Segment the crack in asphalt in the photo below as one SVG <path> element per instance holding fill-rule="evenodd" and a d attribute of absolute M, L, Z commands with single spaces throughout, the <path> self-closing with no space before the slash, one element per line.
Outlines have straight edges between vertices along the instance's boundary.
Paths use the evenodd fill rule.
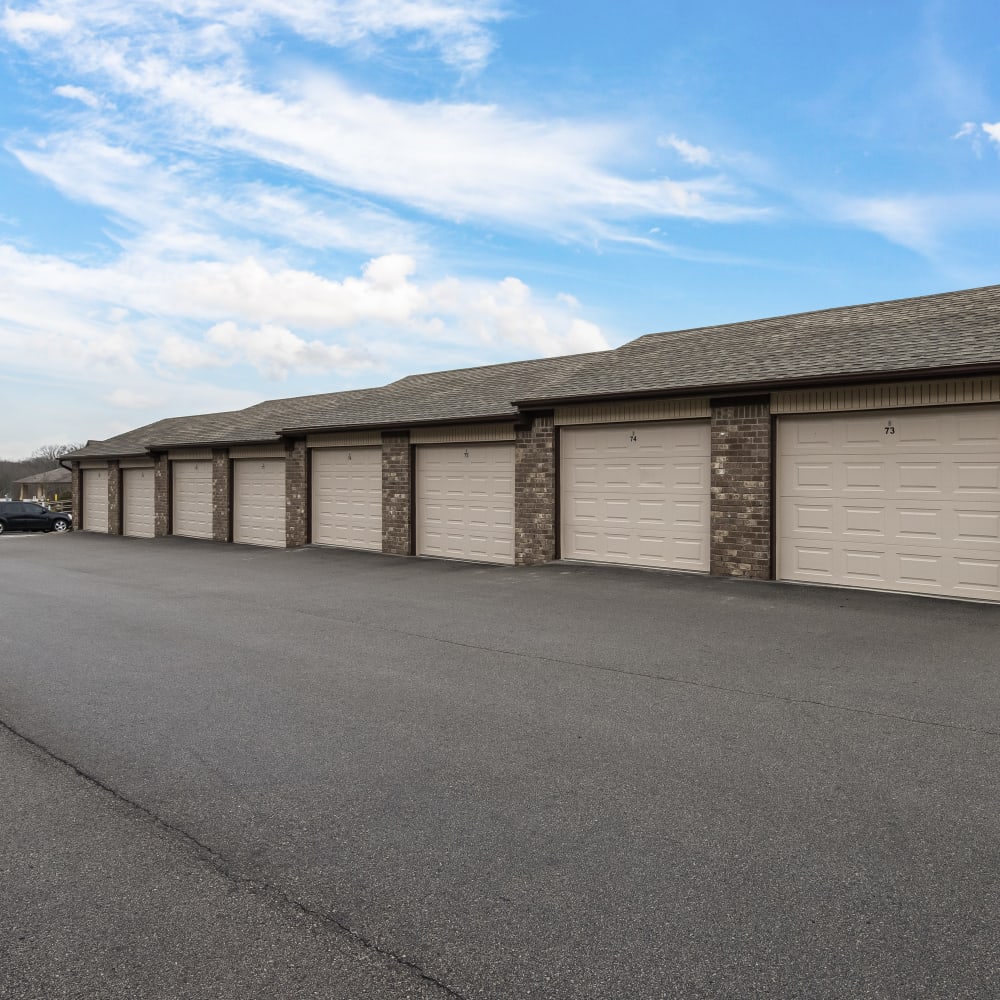
<path fill-rule="evenodd" d="M 448 996 L 460 1000 L 469 1000 L 465 996 L 404 955 L 382 946 L 331 914 L 316 909 L 294 898 L 274 884 L 244 875 L 235 870 L 235 866 L 220 853 L 190 833 L 160 816 L 149 808 L 134 800 L 31 737 L 1 718 L 0 728 L 45 756 L 70 770 L 84 781 L 141 815 L 158 827 L 195 850 L 198 855 L 232 884 L 284 909 L 291 910 L 351 939 L 354 943 L 379 956 L 407 969 Z"/>

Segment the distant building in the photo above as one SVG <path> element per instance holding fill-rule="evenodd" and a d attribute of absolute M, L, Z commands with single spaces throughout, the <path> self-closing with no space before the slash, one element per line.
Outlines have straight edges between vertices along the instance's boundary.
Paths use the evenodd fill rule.
<path fill-rule="evenodd" d="M 72 474 L 70 470 L 60 467 L 14 481 L 13 485 L 18 489 L 18 500 L 61 500 L 70 499 L 72 495 Z"/>

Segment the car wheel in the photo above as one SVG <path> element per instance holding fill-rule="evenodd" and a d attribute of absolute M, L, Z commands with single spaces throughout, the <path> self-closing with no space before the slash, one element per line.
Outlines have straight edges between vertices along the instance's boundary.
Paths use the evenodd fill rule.
<path fill-rule="evenodd" d="M 60 533 L 68 531 L 69 527 L 69 522 L 64 519 L 59 519 L 54 522 L 53 526 L 53 530 Z"/>
<path fill-rule="evenodd" d="M 0 521 L 0 534 L 3 534 L 6 529 L 4 522 Z"/>

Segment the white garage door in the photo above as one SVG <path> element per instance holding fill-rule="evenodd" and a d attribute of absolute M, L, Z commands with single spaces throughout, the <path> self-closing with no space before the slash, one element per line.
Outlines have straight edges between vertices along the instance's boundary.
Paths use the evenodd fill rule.
<path fill-rule="evenodd" d="M 107 533 L 109 529 L 108 472 L 105 468 L 98 470 L 83 470 L 83 530 Z"/>
<path fill-rule="evenodd" d="M 155 474 L 152 468 L 127 469 L 122 472 L 123 503 L 123 531 L 126 536 L 154 538 L 154 480 Z"/>
<path fill-rule="evenodd" d="M 514 563 L 514 445 L 510 442 L 420 446 L 417 450 L 417 554 L 500 563 Z"/>
<path fill-rule="evenodd" d="M 312 450 L 312 541 L 316 543 L 382 551 L 382 455 L 380 447 L 318 449 Z"/>
<path fill-rule="evenodd" d="M 173 509 L 172 514 L 172 531 L 174 535 L 187 537 L 213 539 L 212 461 L 206 460 L 172 462 Z"/>
<path fill-rule="evenodd" d="M 561 439 L 561 549 L 563 558 L 592 561 L 702 571 L 709 570 L 710 423 L 706 420 L 683 421 L 562 428 Z"/>
<path fill-rule="evenodd" d="M 781 579 L 1000 601 L 1000 406 L 976 406 L 784 417 L 778 424 L 779 498 L 778 523 L 778 574 Z"/>
<path fill-rule="evenodd" d="M 286 547 L 285 523 L 285 459 L 242 459 L 234 461 L 233 538 L 235 542 L 275 547 Z"/>

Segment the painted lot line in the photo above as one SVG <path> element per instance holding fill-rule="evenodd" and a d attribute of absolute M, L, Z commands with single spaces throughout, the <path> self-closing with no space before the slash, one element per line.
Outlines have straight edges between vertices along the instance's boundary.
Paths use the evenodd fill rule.
<path fill-rule="evenodd" d="M 9 563 L 20 586 L 4 596 L 13 613 L 0 641 L 0 702 L 7 722 L 206 849 L 246 884 L 267 886 L 464 997 L 976 997 L 998 995 L 997 949 L 1000 683 L 994 653 L 1000 609 L 917 599 L 559 565 L 523 570 L 391 558 L 335 550 L 271 551 L 177 540 L 148 541 L 76 535 Z"/>

